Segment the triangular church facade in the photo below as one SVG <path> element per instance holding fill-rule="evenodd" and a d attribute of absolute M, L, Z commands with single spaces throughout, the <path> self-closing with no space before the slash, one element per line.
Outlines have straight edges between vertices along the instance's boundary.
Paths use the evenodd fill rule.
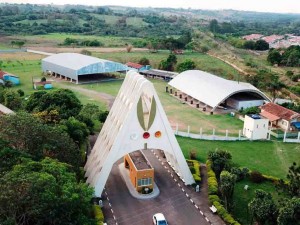
<path fill-rule="evenodd" d="M 194 180 L 179 145 L 177 141 L 152 83 L 136 72 L 129 70 L 106 120 L 95 144 L 89 156 L 85 167 L 87 182 L 94 187 L 96 196 L 101 196 L 103 190 L 108 177 L 114 163 L 125 155 L 134 151 L 144 149 L 158 149 L 163 150 L 169 162 L 187 185 L 194 183 Z"/>

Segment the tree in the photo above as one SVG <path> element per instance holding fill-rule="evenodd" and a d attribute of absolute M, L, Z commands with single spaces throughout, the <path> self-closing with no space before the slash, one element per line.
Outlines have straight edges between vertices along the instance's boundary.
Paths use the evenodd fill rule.
<path fill-rule="evenodd" d="M 269 48 L 269 44 L 264 40 L 258 40 L 257 42 L 256 40 L 255 46 L 255 50 L 259 50 L 261 51 L 268 50 Z"/>
<path fill-rule="evenodd" d="M 187 70 L 191 70 L 196 68 L 196 66 L 195 62 L 189 59 L 186 59 L 185 61 L 179 64 L 178 65 L 176 70 L 178 71 L 176 72 L 182 72 Z"/>
<path fill-rule="evenodd" d="M 69 117 L 68 120 L 65 120 L 61 121 L 62 129 L 68 133 L 75 143 L 78 143 L 78 146 L 82 146 L 82 144 L 86 143 L 89 133 L 89 131 L 85 123 L 83 123 L 73 117 Z"/>
<path fill-rule="evenodd" d="M 52 110 L 57 110 L 61 119 L 67 119 L 72 116 L 74 117 L 78 115 L 82 107 L 82 106 L 79 100 L 71 90 L 65 89 L 60 89 L 50 92 L 42 91 L 34 92 L 29 98 L 25 107 L 27 111 L 32 112 L 41 112 L 45 111 L 49 112 Z"/>
<path fill-rule="evenodd" d="M 243 45 L 243 46 L 245 49 L 249 49 L 254 50 L 255 48 L 255 42 L 253 41 L 245 41 Z"/>
<path fill-rule="evenodd" d="M 236 176 L 235 175 L 230 173 L 227 171 L 222 171 L 220 177 L 220 183 L 219 187 L 224 203 L 226 210 L 230 211 L 230 208 L 232 207 L 234 188 L 236 180 Z"/>
<path fill-rule="evenodd" d="M 290 224 L 296 225 L 300 225 L 300 198 L 295 197 L 291 199 L 287 199 L 285 202 L 285 205 L 281 208 L 280 208 L 278 217 L 277 219 L 278 225 L 292 225 Z"/>
<path fill-rule="evenodd" d="M 268 224 L 269 223 L 274 224 L 276 220 L 277 216 L 277 208 L 271 195 L 271 194 L 259 189 L 255 191 L 255 196 L 251 201 L 248 206 L 250 211 L 252 214 L 254 220 L 260 225 Z"/>
<path fill-rule="evenodd" d="M 139 64 L 144 65 L 150 65 L 150 62 L 148 58 L 144 57 L 143 57 L 139 60 Z"/>
<path fill-rule="evenodd" d="M 271 49 L 268 54 L 267 61 L 271 63 L 272 65 L 276 64 L 280 64 L 280 63 L 282 59 L 282 57 L 280 53 L 277 49 Z"/>
<path fill-rule="evenodd" d="M 290 196 L 300 197 L 300 166 L 297 166 L 297 163 L 295 162 L 289 167 L 289 171 L 287 177 L 287 178 L 289 182 L 288 187 L 289 193 L 292 195 Z"/>
<path fill-rule="evenodd" d="M 66 132 L 59 128 L 43 124 L 36 116 L 23 112 L 19 112 L 21 113 L 6 115 L 0 117 L 0 138 L 8 143 L 8 147 L 19 150 L 31 156 L 35 160 L 39 160 L 45 157 L 55 158 L 63 162 L 69 163 L 70 165 L 74 166 L 74 170 L 78 170 L 82 160 L 80 152 L 78 148 Z"/>
<path fill-rule="evenodd" d="M 14 90 L 10 89 L 5 89 L 3 93 L 4 103 L 5 106 L 14 111 L 16 111 L 22 109 L 22 100 L 18 92 Z"/>
<path fill-rule="evenodd" d="M 49 158 L 46 158 L 40 162 L 36 162 L 31 160 L 27 160 L 14 167 L 13 170 L 5 174 L 0 180 L 0 224 L 21 224 L 25 225 L 38 224 L 55 224 L 59 225 L 70 224 L 74 224 L 78 225 L 83 224 L 94 224 L 94 220 L 90 216 L 91 205 L 90 201 L 93 194 L 93 190 L 83 183 L 77 183 L 75 174 L 71 172 L 68 165 Z"/>
<path fill-rule="evenodd" d="M 170 71 L 174 71 L 174 68 L 177 62 L 177 58 L 176 55 L 172 54 L 170 54 L 166 60 L 162 60 L 159 65 L 159 69 Z"/>
<path fill-rule="evenodd" d="M 25 42 L 23 41 L 15 41 L 15 44 L 20 48 L 22 48 L 24 46 Z"/>
<path fill-rule="evenodd" d="M 210 21 L 209 26 L 209 30 L 214 33 L 218 33 L 220 31 L 220 27 L 217 20 L 215 19 L 214 19 Z"/>
<path fill-rule="evenodd" d="M 220 179 L 220 175 L 223 170 L 225 167 L 225 166 L 229 165 L 230 162 L 232 157 L 230 153 L 226 151 L 222 150 L 217 150 L 215 151 L 210 151 L 208 154 L 208 158 L 212 163 L 212 168 L 215 173 L 218 180 Z"/>
<path fill-rule="evenodd" d="M 270 80 L 271 79 L 269 82 L 266 82 L 267 87 L 266 87 L 271 93 L 273 98 L 273 102 L 274 101 L 278 94 L 281 90 L 281 89 L 285 87 L 284 83 L 283 83 L 279 80 L 279 76 L 274 74 L 271 74 Z"/>

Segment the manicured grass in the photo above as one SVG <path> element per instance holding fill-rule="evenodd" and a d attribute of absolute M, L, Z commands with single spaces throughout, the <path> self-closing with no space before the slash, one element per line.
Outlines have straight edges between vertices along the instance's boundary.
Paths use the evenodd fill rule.
<path fill-rule="evenodd" d="M 278 203 L 278 200 L 283 197 L 282 195 L 278 195 L 275 185 L 271 182 L 270 181 L 266 181 L 260 184 L 252 183 L 249 179 L 245 179 L 241 181 L 236 183 L 234 193 L 233 200 L 234 198 L 234 207 L 232 215 L 233 214 L 234 218 L 238 220 L 241 224 L 246 225 L 251 225 L 251 216 L 249 211 L 248 213 L 248 205 L 255 195 L 255 190 L 257 189 L 261 189 L 271 194 L 274 200 L 274 201 Z M 246 185 L 250 186 L 249 187 L 248 191 L 244 190 L 245 185 Z"/>
<path fill-rule="evenodd" d="M 274 141 L 237 141 L 233 142 L 219 141 L 211 141 L 199 140 L 181 137 L 177 136 L 177 139 L 186 158 L 188 158 L 190 150 L 195 150 L 197 153 L 197 159 L 202 162 L 206 161 L 208 152 L 218 149 L 226 150 L 232 154 L 232 161 L 240 166 L 249 168 L 251 170 L 257 170 L 264 174 L 273 176 L 281 178 L 285 178 L 288 171 L 288 167 L 295 161 L 300 163 L 299 155 L 300 153 L 300 145 L 298 144 L 286 143 Z"/>

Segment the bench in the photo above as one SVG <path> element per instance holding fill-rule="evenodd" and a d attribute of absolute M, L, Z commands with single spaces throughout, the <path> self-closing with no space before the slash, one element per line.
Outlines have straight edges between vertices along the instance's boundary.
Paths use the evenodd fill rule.
<path fill-rule="evenodd" d="M 212 212 L 215 213 L 217 212 L 217 208 L 213 205 L 210 207 L 209 207 Z"/>

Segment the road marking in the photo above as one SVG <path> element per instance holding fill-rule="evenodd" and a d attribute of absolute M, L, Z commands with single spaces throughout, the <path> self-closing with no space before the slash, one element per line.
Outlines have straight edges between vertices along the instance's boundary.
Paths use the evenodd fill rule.
<path fill-rule="evenodd" d="M 206 216 L 205 218 L 208 223 L 209 221 L 209 220 Z"/>
<path fill-rule="evenodd" d="M 178 180 L 174 179 L 175 182 Z"/>
<path fill-rule="evenodd" d="M 178 183 L 177 183 L 180 188 L 182 186 Z"/>
<path fill-rule="evenodd" d="M 109 206 L 112 207 L 111 203 L 109 201 Z"/>
<path fill-rule="evenodd" d="M 190 198 L 189 197 L 189 195 L 186 193 L 186 197 Z"/>
<path fill-rule="evenodd" d="M 200 212 L 203 216 L 205 214 L 200 210 Z"/>
<path fill-rule="evenodd" d="M 196 204 L 195 207 L 196 209 L 200 209 L 199 208 Z"/>
<path fill-rule="evenodd" d="M 182 191 L 185 192 L 185 191 L 182 187 Z"/>
<path fill-rule="evenodd" d="M 111 207 L 111 212 L 114 213 L 112 208 Z"/>

